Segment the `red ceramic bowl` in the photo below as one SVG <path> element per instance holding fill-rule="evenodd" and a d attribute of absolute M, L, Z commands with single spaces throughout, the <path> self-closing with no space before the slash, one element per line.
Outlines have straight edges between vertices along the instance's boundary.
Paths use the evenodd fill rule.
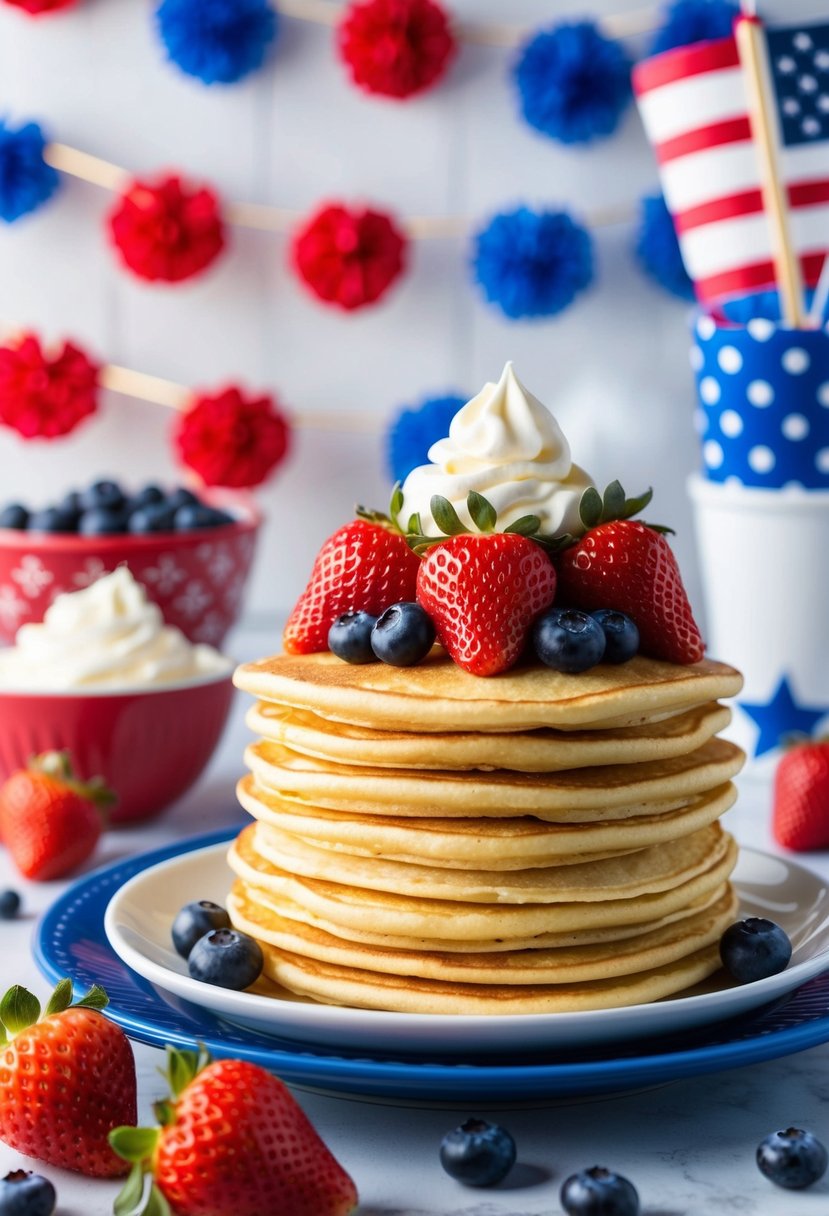
<path fill-rule="evenodd" d="M 144 585 L 150 598 L 160 606 L 166 623 L 178 627 L 190 640 L 219 646 L 239 615 L 261 518 L 253 506 L 226 498 L 210 500 L 232 511 L 238 520 L 224 527 L 183 532 L 92 537 L 0 529 L 0 642 L 12 642 L 20 625 L 40 621 L 57 593 L 81 589 L 121 564 L 127 564 L 134 577 Z"/>
<path fill-rule="evenodd" d="M 0 692 L 0 780 L 26 764 L 30 757 L 43 751 L 69 749 L 76 772 L 85 779 L 101 774 L 118 796 L 118 802 L 110 811 L 110 821 L 118 825 L 154 817 L 192 786 L 211 758 L 226 722 L 233 695 L 230 663 L 227 671 L 184 684 L 143 690 L 59 693 Z"/>

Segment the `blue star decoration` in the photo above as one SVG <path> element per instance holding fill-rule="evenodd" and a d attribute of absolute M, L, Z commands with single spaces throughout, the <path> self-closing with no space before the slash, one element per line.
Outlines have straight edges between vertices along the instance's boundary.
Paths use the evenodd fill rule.
<path fill-rule="evenodd" d="M 787 677 L 783 675 L 771 700 L 765 704 L 753 704 L 737 701 L 738 706 L 760 727 L 754 755 L 758 757 L 776 748 L 784 735 L 799 734 L 812 735 L 818 722 L 829 714 L 829 707 L 810 707 L 796 703 Z"/>

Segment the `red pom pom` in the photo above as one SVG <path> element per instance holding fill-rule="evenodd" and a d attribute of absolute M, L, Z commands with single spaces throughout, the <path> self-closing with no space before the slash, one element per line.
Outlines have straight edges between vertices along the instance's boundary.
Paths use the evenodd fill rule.
<path fill-rule="evenodd" d="M 19 9 L 33 16 L 45 15 L 74 6 L 77 0 L 5 0 L 6 4 Z"/>
<path fill-rule="evenodd" d="M 388 215 L 370 210 L 350 211 L 344 205 L 332 204 L 320 208 L 293 237 L 292 256 L 297 272 L 319 298 L 347 310 L 352 310 L 376 301 L 404 269 L 407 240 Z"/>
<path fill-rule="evenodd" d="M 404 98 L 430 87 L 442 75 L 455 52 L 456 45 L 445 11 L 433 0 L 366 0 L 349 5 L 339 28 L 339 51 L 350 70 L 355 83 L 368 92 L 399 98 Z"/>
<path fill-rule="evenodd" d="M 174 432 L 174 442 L 181 460 L 198 474 L 205 485 L 244 488 L 260 485 L 284 458 L 289 448 L 290 432 L 289 424 L 270 396 L 245 397 L 239 387 L 231 386 L 215 395 L 199 395 L 177 421 Z"/>
<path fill-rule="evenodd" d="M 141 278 L 153 281 L 177 282 L 197 274 L 207 268 L 224 248 L 224 234 L 218 199 L 209 188 L 193 186 L 176 176 L 168 176 L 155 183 L 134 181 L 120 198 L 109 219 L 112 238 L 126 266 Z"/>
<path fill-rule="evenodd" d="M 66 341 L 61 351 L 51 357 L 44 354 L 37 336 L 27 333 L 15 345 L 0 348 L 0 422 L 18 431 L 25 439 L 38 438 L 51 439 L 69 433 L 83 419 L 97 410 L 98 367 L 75 345 Z"/>

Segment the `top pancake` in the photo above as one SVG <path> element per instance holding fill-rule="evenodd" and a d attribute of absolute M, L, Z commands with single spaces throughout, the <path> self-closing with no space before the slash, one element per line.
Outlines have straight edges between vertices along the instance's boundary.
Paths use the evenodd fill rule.
<path fill-rule="evenodd" d="M 711 701 L 736 695 L 742 687 L 742 678 L 735 669 L 712 660 L 681 666 L 638 656 L 623 665 L 601 664 L 574 677 L 539 665 L 520 667 L 496 677 L 482 678 L 467 674 L 437 649 L 420 665 L 402 669 L 381 663 L 351 666 L 328 652 L 309 655 L 279 655 L 239 667 L 234 675 L 236 686 L 266 701 L 308 711 L 326 718 L 375 729 L 395 729 L 432 733 L 462 730 L 501 732 L 551 726 L 559 730 L 632 726 L 678 713 Z"/>

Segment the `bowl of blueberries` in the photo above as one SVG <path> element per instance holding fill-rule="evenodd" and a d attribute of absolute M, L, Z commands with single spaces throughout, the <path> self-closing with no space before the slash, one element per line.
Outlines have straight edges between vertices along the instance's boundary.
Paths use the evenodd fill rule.
<path fill-rule="evenodd" d="M 57 593 L 77 591 L 124 563 L 161 609 L 167 624 L 175 625 L 192 641 L 219 646 L 239 616 L 261 518 L 248 499 L 149 484 L 131 492 L 114 479 L 105 479 L 71 492 L 58 501 L 36 507 L 16 501 L 0 506 L 0 642 L 12 642 L 20 625 L 40 621 Z"/>

